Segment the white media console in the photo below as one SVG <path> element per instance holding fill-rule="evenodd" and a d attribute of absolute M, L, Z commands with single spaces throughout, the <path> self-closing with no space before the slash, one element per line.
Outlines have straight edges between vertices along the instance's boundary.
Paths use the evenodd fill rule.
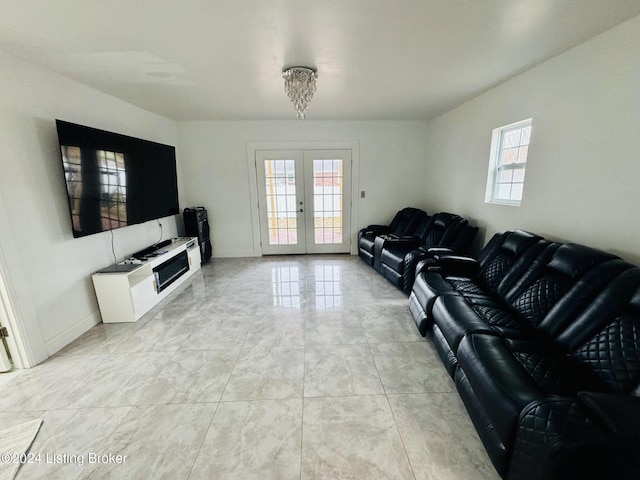
<path fill-rule="evenodd" d="M 168 245 L 148 254 L 145 261 L 139 264 L 127 264 L 123 262 L 95 273 L 92 277 L 103 322 L 112 323 L 135 322 L 194 274 L 201 267 L 201 258 L 197 238 L 176 238 Z"/>

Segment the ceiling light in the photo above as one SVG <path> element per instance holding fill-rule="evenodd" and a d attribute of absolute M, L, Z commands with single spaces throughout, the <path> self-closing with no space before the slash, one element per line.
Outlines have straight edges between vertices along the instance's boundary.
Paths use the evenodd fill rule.
<path fill-rule="evenodd" d="M 317 75 L 316 71 L 308 67 L 292 67 L 287 69 L 283 70 L 283 74 L 285 91 L 292 101 L 299 119 L 304 119 L 306 110 L 316 90 L 316 81 Z"/>

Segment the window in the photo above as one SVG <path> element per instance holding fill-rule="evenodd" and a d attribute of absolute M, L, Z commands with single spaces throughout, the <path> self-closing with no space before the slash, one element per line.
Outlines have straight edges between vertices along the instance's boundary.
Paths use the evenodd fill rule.
<path fill-rule="evenodd" d="M 531 136 L 532 118 L 502 127 L 493 130 L 487 186 L 485 199 L 486 203 L 494 203 L 519 206 L 522 199 L 528 150 Z"/>

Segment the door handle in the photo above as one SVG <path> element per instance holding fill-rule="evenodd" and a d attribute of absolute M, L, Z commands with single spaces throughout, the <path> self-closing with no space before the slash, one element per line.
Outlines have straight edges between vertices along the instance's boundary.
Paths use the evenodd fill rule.
<path fill-rule="evenodd" d="M 301 213 L 305 211 L 301 208 L 299 211 Z"/>

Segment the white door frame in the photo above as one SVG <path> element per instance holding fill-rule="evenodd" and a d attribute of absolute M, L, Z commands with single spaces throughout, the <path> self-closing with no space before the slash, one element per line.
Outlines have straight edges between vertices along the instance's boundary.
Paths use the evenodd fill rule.
<path fill-rule="evenodd" d="M 25 350 L 24 344 L 21 337 L 14 312 L 11 305 L 8 288 L 0 270 L 0 324 L 8 330 L 9 336 L 5 339 L 15 368 L 20 369 L 32 366 L 24 354 Z M 0 349 L 4 349 L 4 345 L 0 344 Z"/>
<path fill-rule="evenodd" d="M 30 368 L 45 360 L 49 356 L 42 337 L 37 315 L 33 305 L 28 282 L 23 270 L 20 258 L 21 256 L 9 227 L 8 217 L 2 197 L 0 195 L 0 307 L 8 318 L 8 324 L 4 325 L 8 330 L 10 336 L 7 341 L 15 368 Z"/>
<path fill-rule="evenodd" d="M 351 238 L 351 255 L 357 255 L 357 232 L 359 205 L 359 178 L 360 156 L 360 144 L 356 141 L 316 141 L 298 142 L 269 141 L 265 142 L 247 142 L 246 147 L 247 163 L 250 199 L 250 204 L 254 255 L 262 257 L 262 250 L 260 242 L 260 226 L 258 212 L 258 194 L 256 160 L 256 151 L 263 150 L 351 150 L 351 163 L 352 167 L 351 178 L 351 204 L 349 234 Z"/>
<path fill-rule="evenodd" d="M 9 359 L 8 343 L 2 338 L 0 338 L 0 373 L 10 371 L 12 368 L 12 364 Z M 1 297 L 0 298 L 0 326 L 9 329 L 5 326 L 8 325 L 8 318 L 7 311 L 5 307 Z M 0 282 L 2 281 L 0 277 Z"/>

